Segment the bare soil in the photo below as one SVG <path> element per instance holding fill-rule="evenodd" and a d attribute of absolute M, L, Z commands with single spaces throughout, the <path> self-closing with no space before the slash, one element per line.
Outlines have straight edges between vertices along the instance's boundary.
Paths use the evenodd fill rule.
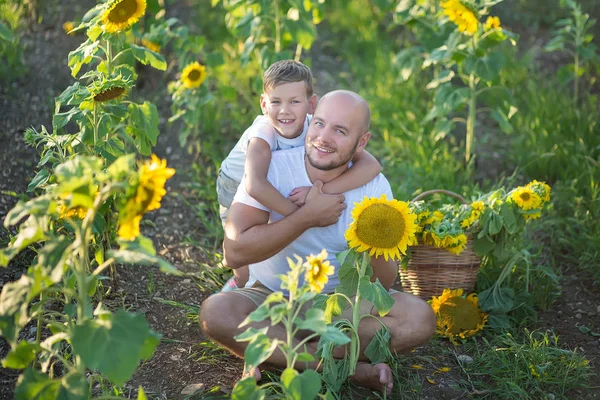
<path fill-rule="evenodd" d="M 151 399 L 178 399 L 194 397 L 183 389 L 195 384 L 196 393 L 205 393 L 215 388 L 215 396 L 226 397 L 241 374 L 242 361 L 211 345 L 201 331 L 196 311 L 209 293 L 203 292 L 197 278 L 167 276 L 151 268 L 124 266 L 118 268 L 116 281 L 104 301 L 109 305 L 144 313 L 152 328 L 164 336 L 152 358 L 142 363 L 131 380 L 125 386 L 124 395 L 133 397 L 141 385 Z M 41 24 L 32 23 L 22 37 L 27 73 L 17 81 L 0 83 L 0 216 L 1 220 L 17 201 L 16 195 L 25 193 L 27 185 L 34 175 L 38 157 L 36 150 L 25 146 L 22 132 L 28 127 L 50 126 L 54 98 L 74 82 L 66 63 L 68 52 L 78 47 L 82 40 L 82 36 L 67 36 L 62 29 L 62 23 L 82 15 L 92 3 L 69 0 L 55 6 L 52 14 L 44 15 Z M 153 238 L 158 253 L 184 272 L 197 272 L 200 264 L 210 261 L 193 246 L 183 244 L 185 237 L 200 239 L 205 231 L 202 224 L 188 204 L 203 199 L 194 199 L 186 184 L 190 179 L 192 158 L 178 146 L 177 132 L 164 122 L 169 114 L 169 97 L 163 93 L 157 103 L 161 117 L 161 134 L 156 151 L 158 155 L 167 158 L 169 165 L 179 171 L 167 185 L 168 194 L 163 201 L 162 208 L 148 217 L 154 224 L 142 227 L 144 235 Z M 595 373 L 600 371 L 600 339 L 579 331 L 578 326 L 586 325 L 598 332 L 600 327 L 600 293 L 592 288 L 587 279 L 573 272 L 564 279 L 562 295 L 550 311 L 542 312 L 537 326 L 541 329 L 552 329 L 558 333 L 565 348 L 579 350 L 588 358 Z M 436 377 L 436 384 L 428 383 L 425 372 L 418 377 L 422 385 L 421 399 L 452 399 L 471 398 L 475 394 L 452 388 L 457 374 Z M 24 254 L 5 269 L 0 269 L 0 286 L 19 277 L 27 267 L 32 255 Z M 0 368 L 0 399 L 12 399 L 18 372 Z M 160 88 L 161 74 L 144 68 L 140 73 L 140 90 L 153 91 Z M 436 355 L 430 346 L 426 345 L 407 356 L 417 359 Z M 596 388 L 575 393 L 572 398 L 600 399 Z M 316 62 L 315 75 L 323 77 L 326 86 L 334 86 L 333 76 L 319 71 Z M 6 243 L 10 232 L 0 227 L 0 243 Z M 0 343 L 0 358 L 4 357 L 9 348 L 3 339 Z M 455 360 L 448 358 L 439 362 L 458 370 Z M 590 386 L 600 387 L 600 377 L 595 374 Z M 190 306 L 186 308 L 170 305 L 169 301 Z M 367 391 L 356 398 L 374 397 Z M 182 7 L 178 12 L 184 16 L 187 10 Z"/>

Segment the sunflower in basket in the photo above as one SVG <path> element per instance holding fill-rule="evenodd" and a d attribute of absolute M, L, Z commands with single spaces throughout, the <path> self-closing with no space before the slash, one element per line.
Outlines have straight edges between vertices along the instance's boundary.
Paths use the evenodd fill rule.
<path fill-rule="evenodd" d="M 478 305 L 478 297 L 473 293 L 463 297 L 463 289 L 445 289 L 440 296 L 434 297 L 429 302 L 437 317 L 436 328 L 437 333 L 444 337 L 448 337 L 450 341 L 456 344 L 458 339 L 464 339 L 476 334 L 482 330 L 488 318 L 487 314 L 481 311 Z"/>

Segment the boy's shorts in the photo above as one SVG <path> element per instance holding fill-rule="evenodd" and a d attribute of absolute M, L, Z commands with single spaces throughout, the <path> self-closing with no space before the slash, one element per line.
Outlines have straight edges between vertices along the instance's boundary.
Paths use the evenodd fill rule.
<path fill-rule="evenodd" d="M 228 212 L 240 182 L 228 176 L 220 170 L 217 178 L 216 185 L 218 200 L 220 206 L 219 209 L 220 217 L 222 222 L 222 226 L 224 227 Z"/>
<path fill-rule="evenodd" d="M 254 303 L 258 308 L 273 291 L 268 288 L 258 281 L 257 281 L 250 287 L 244 287 L 235 289 L 230 292 L 239 294 L 245 297 Z M 360 305 L 360 314 L 362 315 L 373 312 L 374 306 L 375 305 L 368 300 L 363 298 Z M 353 314 L 352 308 L 348 305 L 344 310 L 340 316 L 333 317 L 333 320 L 344 319 L 352 320 Z M 302 315 L 311 307 L 310 302 L 304 304 Z M 390 288 L 389 292 L 392 296 L 395 293 L 400 293 L 396 290 Z"/>

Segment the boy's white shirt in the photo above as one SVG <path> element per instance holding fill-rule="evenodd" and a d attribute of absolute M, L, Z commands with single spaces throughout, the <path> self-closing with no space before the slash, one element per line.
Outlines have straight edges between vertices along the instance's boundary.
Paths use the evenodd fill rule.
<path fill-rule="evenodd" d="M 245 131 L 229 154 L 221 164 L 221 171 L 234 180 L 241 182 L 244 174 L 246 155 L 249 143 L 252 138 L 261 138 L 268 144 L 272 152 L 277 150 L 281 150 L 303 146 L 312 115 L 307 115 L 302 133 L 297 138 L 289 139 L 281 136 L 272 125 L 266 116 L 260 115 L 255 118 L 251 126 Z"/>
<path fill-rule="evenodd" d="M 381 173 L 380 174 L 363 186 L 344 193 L 346 203 L 348 207 L 343 211 L 338 223 L 324 227 L 317 227 L 309 229 L 278 253 L 270 258 L 261 262 L 249 265 L 250 277 L 246 287 L 251 287 L 257 280 L 271 290 L 275 291 L 280 290 L 281 281 L 278 275 L 287 273 L 289 269 L 287 259 L 288 257 L 295 261 L 295 254 L 304 258 L 311 254 L 317 255 L 324 247 L 327 251 L 330 264 L 335 267 L 335 272 L 330 278 L 323 291 L 327 293 L 332 292 L 339 283 L 338 273 L 339 263 L 335 255 L 340 252 L 349 249 L 344 234 L 352 219 L 351 213 L 356 203 L 360 202 L 366 197 L 379 197 L 384 193 L 389 200 L 394 199 L 389 182 Z M 307 173 L 304 161 L 305 149 L 303 145 L 302 147 L 273 153 L 267 179 L 276 189 L 286 197 L 294 188 L 304 186 L 313 186 Z M 269 209 L 250 196 L 245 189 L 244 179 L 241 182 L 233 201 L 237 202 L 270 212 L 270 223 L 278 221 L 284 217 Z"/>

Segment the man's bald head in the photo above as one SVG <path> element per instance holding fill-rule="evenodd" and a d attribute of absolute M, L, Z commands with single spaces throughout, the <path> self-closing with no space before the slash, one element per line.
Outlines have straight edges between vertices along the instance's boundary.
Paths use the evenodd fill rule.
<path fill-rule="evenodd" d="M 371 114 L 369 105 L 363 97 L 353 91 L 343 90 L 335 90 L 325 94 L 325 95 L 321 97 L 317 105 L 317 111 L 319 106 L 329 102 L 335 102 L 340 107 L 344 109 L 353 109 L 353 114 L 356 116 L 355 121 L 357 123 L 357 127 L 360 134 L 367 133 L 370 129 L 370 122 Z"/>

